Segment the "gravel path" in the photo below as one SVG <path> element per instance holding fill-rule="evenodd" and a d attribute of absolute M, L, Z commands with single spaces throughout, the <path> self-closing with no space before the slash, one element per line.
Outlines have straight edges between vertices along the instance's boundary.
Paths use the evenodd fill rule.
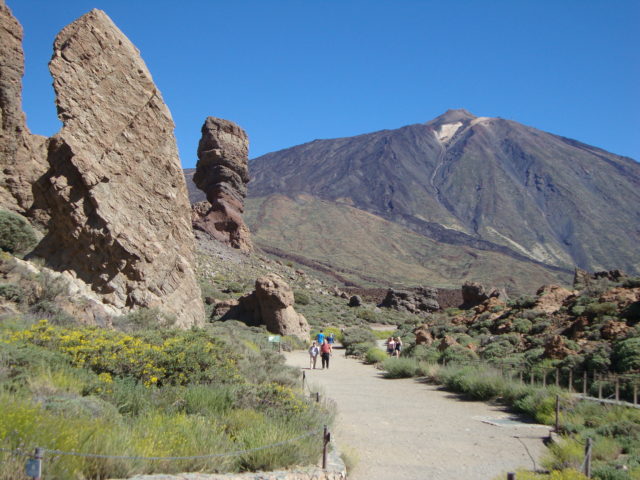
<path fill-rule="evenodd" d="M 490 480 L 500 474 L 520 468 L 533 468 L 533 463 L 524 445 L 537 462 L 545 448 L 541 440 L 549 433 L 547 427 L 517 423 L 509 426 L 498 426 L 486 423 L 486 420 L 521 420 L 496 406 L 461 400 L 458 396 L 412 379 L 386 380 L 379 371 L 356 360 L 344 358 L 344 350 L 335 349 L 329 370 L 308 370 L 309 361 L 307 352 L 287 353 L 287 364 L 305 369 L 307 379 L 313 390 L 319 390 L 337 402 L 338 418 L 332 434 L 339 447 L 346 451 L 355 451 L 358 458 L 357 466 L 349 475 L 349 480 Z"/>

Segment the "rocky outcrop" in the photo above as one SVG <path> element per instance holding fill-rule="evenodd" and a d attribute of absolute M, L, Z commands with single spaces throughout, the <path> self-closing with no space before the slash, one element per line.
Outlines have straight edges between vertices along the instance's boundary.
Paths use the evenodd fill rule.
<path fill-rule="evenodd" d="M 428 287 L 418 287 L 413 291 L 409 291 L 389 289 L 386 296 L 379 306 L 407 312 L 414 314 L 427 314 L 440 309 L 437 299 L 438 293 L 436 289 Z"/>
<path fill-rule="evenodd" d="M 537 297 L 535 304 L 535 308 L 538 310 L 549 314 L 556 313 L 573 294 L 574 293 L 562 287 L 555 285 L 547 285 L 540 287 L 536 293 Z"/>
<path fill-rule="evenodd" d="M 200 324 L 204 321 L 204 310 L 192 265 L 194 244 L 189 215 L 190 209 L 174 136 L 172 118 L 137 49 L 101 10 L 93 10 L 62 30 L 56 38 L 50 68 L 54 81 L 58 114 L 63 123 L 63 129 L 50 139 L 48 157 L 50 168 L 38 183 L 38 199 L 49 211 L 48 233 L 37 248 L 36 254 L 46 259 L 48 265 L 59 271 L 66 270 L 90 285 L 101 297 L 103 302 L 123 311 L 138 307 L 155 307 L 178 318 L 176 324 L 183 327 Z"/>
<path fill-rule="evenodd" d="M 463 302 L 460 308 L 467 309 L 472 308 L 484 302 L 490 298 L 497 298 L 503 301 L 509 300 L 505 290 L 503 289 L 494 288 L 490 290 L 486 290 L 482 284 L 474 282 L 467 282 L 461 287 Z"/>
<path fill-rule="evenodd" d="M 358 307 L 362 306 L 363 302 L 361 297 L 358 295 L 354 295 L 350 297 L 348 305 L 350 307 Z"/>
<path fill-rule="evenodd" d="M 273 273 L 256 279 L 254 292 L 240 298 L 237 305 L 228 302 L 220 306 L 216 306 L 214 313 L 221 312 L 229 306 L 228 310 L 220 320 L 238 319 L 252 325 L 265 325 L 270 332 L 283 335 L 292 335 L 306 341 L 309 337 L 310 328 L 304 316 L 296 312 L 294 308 L 294 294 L 290 286 L 281 278 Z"/>
<path fill-rule="evenodd" d="M 618 282 L 627 277 L 627 274 L 618 269 L 606 271 L 589 272 L 579 268 L 575 268 L 573 283 L 574 288 L 585 288 L 597 281 L 603 279 L 613 282 Z"/>
<path fill-rule="evenodd" d="M 192 219 L 194 227 L 208 233 L 215 239 L 244 251 L 252 251 L 252 245 L 249 231 L 242 218 L 249 177 L 248 168 L 248 137 L 244 130 L 233 122 L 208 116 L 202 128 L 202 135 L 198 148 L 198 161 L 193 179 L 198 188 L 205 192 L 208 202 L 199 202 L 193 206 Z"/>
<path fill-rule="evenodd" d="M 434 343 L 434 338 L 430 331 L 429 325 L 425 324 L 417 327 L 412 331 L 415 335 L 415 345 L 423 345 L 430 346 Z"/>
<path fill-rule="evenodd" d="M 22 79 L 24 71 L 24 58 L 22 46 L 22 27 L 14 17 L 4 1 L 0 0 L 0 57 L 2 61 L 0 65 L 0 206 L 24 214 L 31 208 L 33 202 L 32 187 L 33 182 L 46 171 L 46 138 L 31 134 L 26 126 L 26 122 L 21 103 L 22 93 Z"/>
<path fill-rule="evenodd" d="M 553 335 L 548 339 L 544 345 L 544 355 L 546 358 L 557 359 L 563 359 L 568 356 L 577 353 L 566 346 L 564 337 L 557 335 Z"/>

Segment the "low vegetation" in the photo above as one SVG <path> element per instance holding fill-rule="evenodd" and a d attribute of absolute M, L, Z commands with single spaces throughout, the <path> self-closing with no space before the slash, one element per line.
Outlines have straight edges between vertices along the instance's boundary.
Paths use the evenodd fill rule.
<path fill-rule="evenodd" d="M 192 456 L 248 451 L 244 454 L 173 461 L 157 461 L 69 456 L 47 456 L 44 473 L 48 479 L 85 478 L 120 478 L 142 473 L 193 471 L 223 471 L 268 470 L 296 464 L 315 464 L 322 442 L 320 433 L 265 450 L 251 450 L 317 431 L 332 420 L 332 412 L 304 398 L 299 391 L 297 373 L 283 364 L 283 358 L 268 344 L 266 331 L 231 322 L 188 331 L 135 328 L 136 321 L 127 322 L 128 332 L 76 326 L 56 326 L 44 320 L 29 324 L 25 319 L 4 319 L 0 331 L 0 402 L 4 409 L 0 421 L 0 447 L 10 450 L 20 449 L 30 451 L 36 446 L 65 451 L 95 453 L 118 456 Z M 23 458 L 0 452 L 0 478 L 22 478 Z"/>

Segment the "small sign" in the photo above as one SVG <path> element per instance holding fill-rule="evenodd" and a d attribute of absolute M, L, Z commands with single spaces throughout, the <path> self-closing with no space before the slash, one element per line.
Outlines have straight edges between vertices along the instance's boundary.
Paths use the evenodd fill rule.
<path fill-rule="evenodd" d="M 272 335 L 268 337 L 268 341 L 274 343 L 278 343 L 282 340 L 281 339 L 280 335 Z"/>
<path fill-rule="evenodd" d="M 27 476 L 33 478 L 41 478 L 41 466 L 42 462 L 41 459 L 29 459 L 26 463 L 25 471 Z"/>

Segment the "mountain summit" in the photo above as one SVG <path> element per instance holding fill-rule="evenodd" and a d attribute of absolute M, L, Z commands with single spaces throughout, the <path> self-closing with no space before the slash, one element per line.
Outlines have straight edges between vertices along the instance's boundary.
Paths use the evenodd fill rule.
<path fill-rule="evenodd" d="M 351 206 L 399 224 L 436 241 L 501 252 L 513 257 L 563 269 L 582 268 L 594 270 L 622 268 L 632 273 L 640 273 L 640 164 L 629 158 L 618 156 L 598 148 L 501 118 L 477 117 L 464 109 L 450 110 L 428 122 L 346 138 L 318 140 L 262 156 L 249 163 L 252 180 L 249 197 L 263 197 L 278 193 L 292 198 L 300 194 Z"/>

